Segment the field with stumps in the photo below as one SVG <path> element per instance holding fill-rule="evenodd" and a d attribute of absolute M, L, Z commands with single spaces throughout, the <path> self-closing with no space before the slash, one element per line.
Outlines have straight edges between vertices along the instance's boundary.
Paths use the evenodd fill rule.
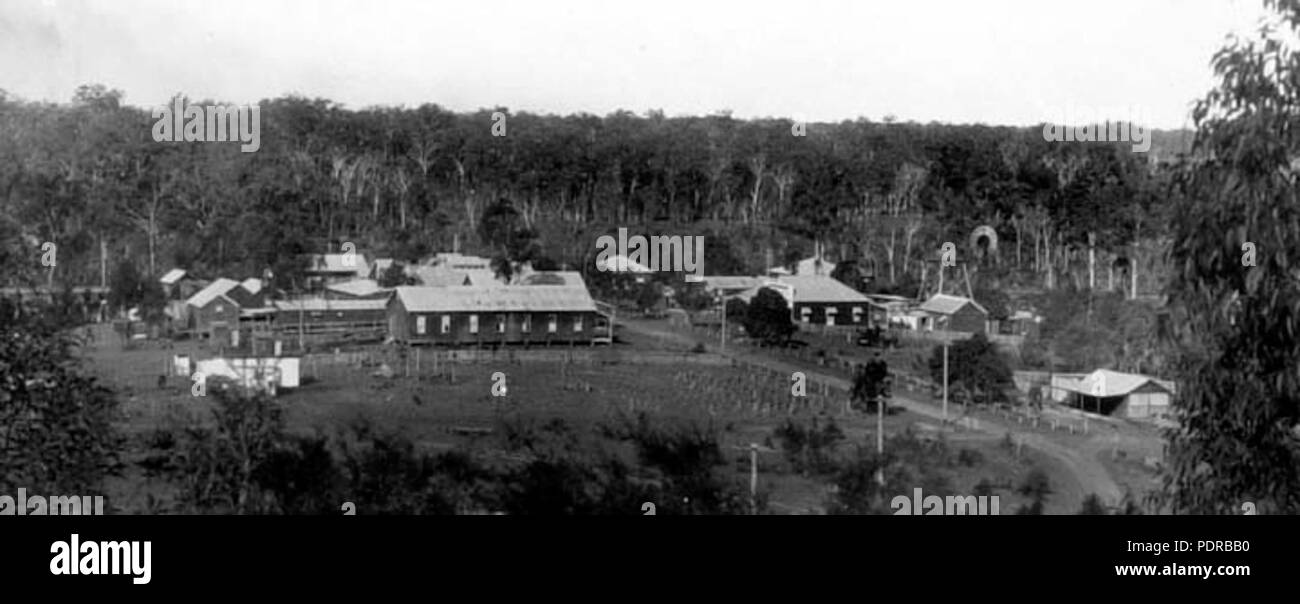
<path fill-rule="evenodd" d="M 758 488 L 772 513 L 823 513 L 831 496 L 833 477 L 798 467 L 777 434 L 782 425 L 834 426 L 844 435 L 832 447 L 839 456 L 849 457 L 859 447 L 875 449 L 877 416 L 848 408 L 846 393 L 810 382 L 795 397 L 791 375 L 709 353 L 694 353 L 638 340 L 634 345 L 521 352 L 477 352 L 471 360 L 451 360 L 451 353 L 423 351 L 419 361 L 376 347 L 314 355 L 302 361 L 302 387 L 281 392 L 276 400 L 283 407 L 290 432 L 330 435 L 360 423 L 401 435 L 425 450 L 493 450 L 511 426 L 544 424 L 559 420 L 577 432 L 597 439 L 602 430 L 644 416 L 657 423 L 699 427 L 714 431 L 738 483 L 749 484 L 752 445 L 757 445 Z M 122 394 L 124 418 L 129 433 L 144 435 L 157 428 L 174 428 L 211 422 L 211 400 L 193 395 L 190 382 L 179 376 L 157 379 L 170 356 L 183 353 L 202 357 L 207 353 L 200 344 L 177 343 L 171 347 L 139 346 L 127 349 L 108 338 L 84 351 L 89 367 Z M 999 487 L 1005 514 L 1021 501 L 1014 488 L 1034 467 L 1054 473 L 1051 460 L 1031 451 L 1019 451 L 983 434 L 958 433 L 944 437 L 946 453 L 933 458 L 936 469 L 947 476 L 953 493 L 972 493 L 980 482 Z M 891 408 L 883 421 L 886 437 L 911 432 L 930 442 L 939 440 L 934 422 L 900 408 Z M 127 501 L 141 495 L 128 478 L 120 486 Z M 1074 511 L 1056 507 L 1049 498 L 1048 513 Z"/>

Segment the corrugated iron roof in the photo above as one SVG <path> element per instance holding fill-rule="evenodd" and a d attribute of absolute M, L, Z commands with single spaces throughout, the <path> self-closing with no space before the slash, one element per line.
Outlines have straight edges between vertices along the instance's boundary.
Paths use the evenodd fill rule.
<path fill-rule="evenodd" d="M 596 305 L 584 287 L 549 285 L 502 285 L 490 288 L 474 287 L 400 287 L 396 289 L 397 297 L 408 311 L 417 312 L 596 312 Z"/>
<path fill-rule="evenodd" d="M 574 271 L 536 271 L 528 274 L 521 278 L 519 282 L 520 285 L 560 285 L 587 289 L 584 281 L 580 272 Z"/>
<path fill-rule="evenodd" d="M 240 283 L 231 279 L 223 278 L 219 278 L 192 296 L 187 300 L 187 304 L 197 307 L 202 307 L 219 297 L 226 295 L 236 287 L 240 287 Z"/>
<path fill-rule="evenodd" d="M 367 296 L 386 291 L 391 291 L 391 289 L 381 288 L 376 280 L 369 279 L 359 279 L 350 281 L 332 284 L 326 286 L 326 290 L 357 296 Z"/>
<path fill-rule="evenodd" d="M 504 285 L 496 276 L 495 272 L 490 269 L 455 269 L 441 265 L 437 266 L 423 266 L 411 267 L 407 272 L 420 281 L 421 285 L 431 287 L 456 287 L 461 286 L 492 287 Z"/>
<path fill-rule="evenodd" d="M 705 276 L 703 279 L 706 289 L 715 290 L 731 290 L 748 289 L 758 286 L 763 280 L 762 278 L 746 276 L 730 276 L 721 275 L 717 276 Z"/>
<path fill-rule="evenodd" d="M 781 293 L 782 288 L 791 293 L 783 293 L 789 303 L 818 304 L 856 304 L 866 306 L 883 307 L 850 287 L 834 279 L 824 275 L 792 275 L 763 279 L 759 280 L 759 285 L 739 293 L 734 296 L 748 302 L 763 288 L 771 287 Z"/>
<path fill-rule="evenodd" d="M 158 279 L 162 284 L 172 285 L 184 278 L 187 273 L 184 269 L 174 268 L 169 271 Z"/>
<path fill-rule="evenodd" d="M 336 300 L 332 300 L 316 298 L 305 299 L 273 301 L 274 306 L 277 310 L 289 312 L 363 311 L 385 310 L 387 303 L 386 299 Z"/>
<path fill-rule="evenodd" d="M 644 274 L 654 272 L 643 264 L 632 259 L 625 255 L 616 254 L 607 257 L 600 262 L 597 262 L 597 270 L 613 272 L 626 272 Z"/>
<path fill-rule="evenodd" d="M 920 305 L 920 310 L 932 313 L 948 315 L 953 314 L 966 304 L 972 304 L 983 313 L 987 314 L 987 310 L 976 302 L 968 298 L 943 294 L 936 294 Z"/>
<path fill-rule="evenodd" d="M 795 303 L 850 303 L 875 304 L 869 298 L 837 280 L 826 275 L 793 275 L 778 277 L 778 282 L 789 285 L 793 288 Z"/>
<path fill-rule="evenodd" d="M 1171 382 L 1139 374 L 1124 373 L 1106 369 L 1099 369 L 1077 380 L 1061 382 L 1060 387 L 1066 390 L 1093 397 L 1109 397 L 1124 396 L 1142 387 L 1148 383 L 1152 383 L 1173 394 L 1175 388 Z"/>

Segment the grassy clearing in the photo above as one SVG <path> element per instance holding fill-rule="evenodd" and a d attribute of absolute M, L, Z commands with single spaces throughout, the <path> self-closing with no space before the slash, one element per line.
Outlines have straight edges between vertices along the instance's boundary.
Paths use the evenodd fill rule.
<path fill-rule="evenodd" d="M 759 457 L 760 488 L 774 513 L 816 513 L 823 510 L 828 498 L 828 477 L 803 475 L 794 469 L 772 437 L 774 429 L 787 420 L 802 422 L 834 420 L 844 434 L 834 453 L 847 456 L 856 446 L 875 447 L 875 416 L 844 413 L 844 394 L 821 395 L 819 389 L 809 388 L 807 398 L 791 397 L 789 376 L 734 367 L 672 364 L 525 362 L 443 364 L 436 376 L 377 378 L 376 367 L 322 362 L 304 369 L 303 387 L 280 394 L 291 432 L 331 433 L 363 420 L 382 430 L 398 433 L 425 449 L 493 448 L 503 422 L 541 423 L 559 418 L 580 432 L 595 433 L 597 426 L 615 424 L 642 412 L 660 422 L 681 422 L 714 427 L 738 482 L 747 484 L 750 470 L 749 445 L 754 442 L 765 448 Z M 169 378 L 167 387 L 159 390 L 157 380 L 166 361 L 174 354 L 209 355 L 195 343 L 178 343 L 173 349 L 141 348 L 123 351 L 115 341 L 86 351 L 88 366 L 121 392 L 126 433 L 141 436 L 157 428 L 173 428 L 209 421 L 210 401 L 190 395 L 189 382 L 180 377 Z M 1030 452 L 1018 459 L 995 439 L 971 435 L 950 443 L 950 459 L 944 469 L 954 493 L 970 493 L 981 480 L 1014 487 L 1032 467 L 1051 465 Z M 119 508 L 141 510 L 149 493 L 132 473 L 114 482 Z M 923 419 L 905 411 L 886 416 L 886 435 L 924 427 Z M 995 492 L 1003 497 L 1003 513 L 1012 513 L 1020 498 L 1004 488 Z M 492 396 L 493 374 L 500 371 L 506 378 L 506 397 Z M 965 466 L 954 460 L 963 447 L 975 451 L 977 462 Z M 654 349 L 653 342 L 637 342 L 620 347 Z"/>

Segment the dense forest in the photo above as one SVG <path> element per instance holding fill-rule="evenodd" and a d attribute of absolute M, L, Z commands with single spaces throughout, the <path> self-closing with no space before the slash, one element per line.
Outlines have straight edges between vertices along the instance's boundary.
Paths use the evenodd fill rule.
<path fill-rule="evenodd" d="M 122 261 L 153 277 L 176 265 L 206 275 L 254 276 L 270 268 L 292 288 L 291 253 L 337 251 L 346 240 L 368 255 L 414 259 L 437 249 L 492 253 L 479 222 L 488 206 L 507 200 L 536 239 L 540 259 L 582 270 L 592 266 L 596 238 L 620 226 L 640 227 L 641 232 L 706 235 L 706 273 L 753 273 L 824 249 L 831 260 L 853 260 L 885 285 L 914 288 L 946 240 L 968 253 L 972 228 L 987 224 L 998 234 L 998 253 L 974 263 L 1026 286 L 1053 288 L 1068 280 L 1078 287 L 1111 285 L 1108 269 L 1148 250 L 1146 263 L 1156 265 L 1170 194 L 1168 165 L 1191 143 L 1187 132 L 1155 132 L 1151 153 L 1133 153 L 1128 143 L 1053 143 L 1037 128 L 857 121 L 800 124 L 783 119 L 735 119 L 729 113 L 671 118 L 660 112 L 561 116 L 511 112 L 502 106 L 461 114 L 438 107 L 348 109 L 328 100 L 287 97 L 261 101 L 261 150 L 242 154 L 237 143 L 161 143 L 153 141 L 151 109 L 127 105 L 121 91 L 86 84 L 65 104 L 25 102 L 0 92 L 0 248 L 9 286 L 54 283 L 101 284 Z M 56 243 L 58 263 L 52 270 L 41 265 L 43 242 Z M 1088 264 L 1090 244 L 1109 260 Z M 493 131 L 495 112 L 505 114 L 504 128 Z"/>
<path fill-rule="evenodd" d="M 972 271 L 1059 298 L 1044 308 L 1053 344 L 1087 339 L 1098 347 L 1089 367 L 1104 366 L 1116 344 L 1097 335 L 1096 325 L 1118 335 L 1146 333 L 1127 323 L 1133 303 L 1116 294 L 1076 295 L 1098 279 L 1091 251 L 1157 269 L 1143 291 L 1165 293 L 1174 319 L 1160 340 L 1176 349 L 1178 426 L 1168 430 L 1169 450 L 1164 490 L 1169 508 L 1178 513 L 1235 513 L 1247 501 L 1266 514 L 1300 511 L 1300 338 L 1300 204 L 1297 199 L 1300 52 L 1279 39 L 1300 34 L 1300 1 L 1265 0 L 1280 28 L 1261 28 L 1258 39 L 1230 41 L 1212 60 L 1216 83 L 1194 109 L 1196 143 L 1180 162 L 1187 140 L 1179 133 L 1157 135 L 1149 155 L 1132 153 L 1127 143 L 1046 143 L 1040 129 L 858 121 L 806 125 L 806 136 L 794 136 L 790 121 L 630 114 L 543 116 L 492 108 L 465 115 L 436 107 L 349 110 L 325 100 L 288 97 L 262 102 L 262 149 L 245 155 L 236 144 L 155 144 L 150 111 L 126 106 L 122 94 L 98 85 L 79 88 L 69 105 L 26 102 L 0 93 L 0 258 L 8 284 L 100 282 L 111 266 L 133 266 L 152 278 L 173 264 L 212 274 L 245 275 L 281 265 L 292 251 L 327 251 L 348 240 L 369 254 L 411 258 L 456 245 L 492 253 L 479 221 L 505 199 L 535 235 L 543 256 L 556 263 L 588 268 L 596 237 L 617 226 L 710 237 L 705 260 L 708 273 L 755 272 L 769 253 L 782 263 L 823 246 L 837 260 L 857 260 L 891 286 L 922 277 L 941 242 L 954 241 L 968 254 L 971 229 L 987 224 L 998 234 L 1000 251 L 969 262 Z M 74 370 L 69 343 L 47 326 L 19 324 L 2 333 L 0 362 L 13 377 L 0 382 L 7 481 L 82 490 L 116 470 L 113 396 Z M 221 495 L 244 510 L 253 487 L 279 493 L 278 466 L 312 463 L 313 443 L 301 440 L 298 452 L 269 461 L 261 485 L 241 463 L 242 483 Z M 846 487 L 869 484 L 870 459 L 841 481 Z M 172 455 L 153 458 L 156 471 L 188 474 Z M 625 508 L 628 481 L 613 480 L 605 494 Z M 46 241 L 58 244 L 58 263 L 48 271 L 40 264 Z M 541 478 L 578 471 L 555 465 L 523 470 Z M 711 443 L 685 438 L 683 448 L 713 459 Z M 199 451 L 223 439 L 197 432 L 187 445 Z M 430 464 L 473 478 L 453 456 Z M 496 111 L 508 114 L 507 135 L 491 135 Z M 533 502 L 530 493 L 493 494 L 493 500 Z M 720 497 L 714 510 L 732 510 L 732 498 Z M 597 509 L 602 498 L 571 509 Z M 705 477 L 711 463 L 689 467 Z"/>

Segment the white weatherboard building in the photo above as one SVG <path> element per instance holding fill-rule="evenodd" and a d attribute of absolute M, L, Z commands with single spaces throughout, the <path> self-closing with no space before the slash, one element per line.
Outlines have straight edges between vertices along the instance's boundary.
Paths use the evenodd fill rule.
<path fill-rule="evenodd" d="M 219 377 L 227 378 L 246 388 L 266 391 L 274 395 L 281 388 L 297 388 L 300 384 L 300 359 L 295 357 L 265 357 L 261 358 L 216 358 L 198 361 L 194 372 L 202 374 L 208 378 Z"/>

